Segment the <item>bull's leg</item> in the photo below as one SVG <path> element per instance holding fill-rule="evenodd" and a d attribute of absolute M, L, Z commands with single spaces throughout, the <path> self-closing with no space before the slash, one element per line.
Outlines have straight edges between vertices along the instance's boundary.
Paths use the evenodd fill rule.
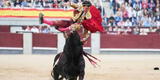
<path fill-rule="evenodd" d="M 77 80 L 77 77 L 73 77 L 69 79 L 67 80 Z"/>
<path fill-rule="evenodd" d="M 79 80 L 83 80 L 84 78 L 85 72 L 83 72 L 85 71 L 81 72 L 79 76 Z"/>
<path fill-rule="evenodd" d="M 83 80 L 84 79 L 85 71 L 85 62 L 83 57 L 81 57 L 80 62 L 81 60 L 80 65 L 80 69 L 79 80 Z"/>
<path fill-rule="evenodd" d="M 54 67 L 56 62 L 60 57 L 62 53 L 58 53 L 55 57 L 54 59 L 53 66 Z"/>
<path fill-rule="evenodd" d="M 59 74 L 57 68 L 57 66 L 55 66 L 52 71 L 52 76 L 53 74 L 52 78 L 53 76 L 54 80 L 59 80 Z"/>
<path fill-rule="evenodd" d="M 83 80 L 84 78 L 85 73 L 84 68 L 85 67 L 81 68 L 81 70 L 79 76 L 79 80 Z"/>
<path fill-rule="evenodd" d="M 59 79 L 59 80 L 63 80 L 64 77 L 62 75 Z"/>

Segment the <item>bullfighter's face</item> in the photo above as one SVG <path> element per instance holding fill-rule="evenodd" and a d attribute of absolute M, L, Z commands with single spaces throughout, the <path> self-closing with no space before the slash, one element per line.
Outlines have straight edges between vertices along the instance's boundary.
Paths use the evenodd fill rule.
<path fill-rule="evenodd" d="M 86 13 L 89 9 L 89 7 L 87 6 L 83 6 L 83 9 Z"/>

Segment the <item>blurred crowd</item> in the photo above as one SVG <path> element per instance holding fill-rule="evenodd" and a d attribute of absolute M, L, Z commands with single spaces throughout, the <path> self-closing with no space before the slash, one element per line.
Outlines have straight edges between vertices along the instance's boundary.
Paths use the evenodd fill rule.
<path fill-rule="evenodd" d="M 144 27 L 148 27 L 148 29 L 152 29 L 150 28 L 155 27 L 155 29 L 160 29 L 157 27 L 160 27 L 160 0 L 87 0 L 89 1 L 99 9 L 103 18 L 103 23 L 101 23 L 105 26 L 114 26 L 114 27 L 108 27 L 107 30 L 111 30 L 111 28 L 112 28 L 112 31 L 117 30 L 121 28 L 121 30 L 125 29 L 126 30 L 131 30 L 137 29 L 139 28 L 135 28 L 139 26 Z M 0 8 L 48 8 L 55 9 L 53 8 L 64 9 L 69 9 L 71 8 L 67 5 L 64 4 L 69 0 L 66 0 L 0 0 Z M 86 0 L 70 0 L 71 1 L 75 3 L 80 4 Z M 131 27 L 135 27 L 131 29 L 130 29 Z M 143 30 L 142 31 L 143 33 Z"/>
<path fill-rule="evenodd" d="M 3 8 L 62 8 L 66 7 L 64 3 L 65 3 L 69 0 L 1 0 L 0 3 L 0 7 Z"/>
<path fill-rule="evenodd" d="M 102 3 L 106 6 L 103 6 L 104 10 L 104 24 L 108 26 L 142 26 L 147 27 L 156 26 L 160 26 L 160 1 L 158 0 L 105 0 L 105 3 Z"/>
<path fill-rule="evenodd" d="M 130 35 L 128 34 L 137 35 L 143 35 L 156 34 L 160 34 L 160 27 L 159 26 L 155 27 L 138 27 L 140 26 L 131 27 L 127 26 L 129 27 L 120 26 L 122 27 L 115 26 L 115 27 L 110 26 L 106 28 L 107 34 L 112 35 Z"/>
<path fill-rule="evenodd" d="M 103 25 L 108 26 L 142 26 L 146 27 L 155 26 L 160 26 L 160 0 L 88 0 L 92 2 L 92 4 L 96 6 L 101 12 L 104 20 L 103 21 Z M 66 9 L 71 8 L 67 5 L 64 4 L 69 0 L 1 0 L 0 3 L 0 8 L 59 8 Z M 85 0 L 70 0 L 73 2 L 78 4 L 83 3 L 81 2 Z"/>
<path fill-rule="evenodd" d="M 26 26 L 22 28 L 24 29 L 22 30 L 35 33 L 53 33 L 53 31 L 51 27 L 47 26 Z"/>

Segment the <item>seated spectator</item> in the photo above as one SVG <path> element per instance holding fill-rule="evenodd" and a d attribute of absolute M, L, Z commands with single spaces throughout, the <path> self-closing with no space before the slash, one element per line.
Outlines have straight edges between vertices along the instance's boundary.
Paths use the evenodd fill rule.
<path fill-rule="evenodd" d="M 39 33 L 39 29 L 35 26 L 34 25 L 31 29 L 32 32 L 35 33 Z"/>
<path fill-rule="evenodd" d="M 114 33 L 115 32 L 118 32 L 118 27 L 117 26 L 113 28 Z"/>
<path fill-rule="evenodd" d="M 128 19 L 124 22 L 124 26 L 127 27 L 131 27 L 132 25 L 131 21 Z"/>
<path fill-rule="evenodd" d="M 156 19 L 154 20 L 160 20 L 160 8 L 157 7 L 155 13 L 155 17 Z"/>
<path fill-rule="evenodd" d="M 44 2 L 45 4 L 44 0 L 37 0 L 33 3 L 33 7 L 36 8 L 40 8 L 44 7 Z"/>
<path fill-rule="evenodd" d="M 107 3 L 103 3 L 104 11 L 106 17 L 110 17 L 113 13 L 114 14 L 112 9 L 110 5 L 110 2 L 108 1 L 105 2 Z M 94 1 L 96 0 L 92 0 Z"/>
<path fill-rule="evenodd" d="M 126 35 L 131 34 L 132 30 L 131 27 L 129 27 L 125 28 L 125 29 L 122 34 L 122 35 Z"/>
<path fill-rule="evenodd" d="M 142 25 L 142 26 L 147 27 L 151 27 L 152 24 L 151 23 L 149 20 L 145 20 Z"/>
<path fill-rule="evenodd" d="M 117 3 L 118 2 L 113 0 L 112 4 L 113 8 L 113 11 L 115 15 L 116 13 L 120 7 L 121 6 Z"/>
<path fill-rule="evenodd" d="M 4 0 L 0 0 L 0 8 L 3 8 L 4 6 Z"/>
<path fill-rule="evenodd" d="M 59 3 L 59 8 L 64 8 L 67 7 L 63 4 L 65 4 L 64 0 L 61 0 Z"/>
<path fill-rule="evenodd" d="M 42 32 L 43 33 L 50 33 L 51 32 L 49 27 L 47 27 L 43 29 Z"/>
<path fill-rule="evenodd" d="M 139 27 L 134 27 L 136 28 L 133 28 L 132 34 L 137 35 L 139 35 L 140 31 Z"/>
<path fill-rule="evenodd" d="M 0 8 L 4 7 L 3 6 L 3 0 L 0 0 Z"/>
<path fill-rule="evenodd" d="M 150 21 L 148 20 L 149 18 L 148 18 L 148 15 L 145 15 L 145 16 L 141 16 L 141 21 L 142 21 L 142 24 L 144 24 L 144 22 L 146 22 L 148 20 L 148 21 Z M 142 26 L 143 26 L 143 25 Z"/>
<path fill-rule="evenodd" d="M 21 7 L 21 1 L 19 0 L 15 0 L 14 5 L 14 7 Z"/>
<path fill-rule="evenodd" d="M 43 33 L 42 32 L 44 28 L 44 26 L 39 26 L 38 29 L 39 29 L 39 33 Z"/>
<path fill-rule="evenodd" d="M 53 8 L 59 8 L 58 2 L 56 1 L 54 1 L 54 3 L 52 5 Z"/>
<path fill-rule="evenodd" d="M 105 26 L 107 26 L 107 22 L 104 18 L 102 21 L 102 25 Z"/>
<path fill-rule="evenodd" d="M 6 8 L 11 8 L 11 2 L 7 0 L 3 2 L 3 7 Z"/>
<path fill-rule="evenodd" d="M 142 22 L 143 23 L 145 19 L 144 16 L 141 15 L 136 17 L 137 19 L 137 24 L 138 26 L 142 26 Z"/>
<path fill-rule="evenodd" d="M 131 27 L 127 27 L 126 31 L 127 33 L 131 33 L 132 31 Z"/>
<path fill-rule="evenodd" d="M 124 2 L 124 0 L 117 0 L 116 2 L 120 5 L 122 5 Z"/>
<path fill-rule="evenodd" d="M 27 0 L 28 6 L 31 8 L 33 8 L 33 2 L 31 0 Z"/>
<path fill-rule="evenodd" d="M 116 26 L 124 26 L 124 24 L 125 24 L 123 20 L 122 20 L 116 24 L 118 25 Z"/>
<path fill-rule="evenodd" d="M 137 13 L 132 7 L 131 10 L 129 13 L 129 18 L 134 17 L 136 17 Z"/>
<path fill-rule="evenodd" d="M 125 21 L 129 18 L 128 13 L 127 9 L 126 11 L 125 9 L 122 14 L 123 20 Z"/>
<path fill-rule="evenodd" d="M 137 26 L 138 25 L 137 20 L 137 19 L 133 14 L 131 18 L 130 19 L 130 20 L 132 24 L 132 26 Z"/>
<path fill-rule="evenodd" d="M 142 3 L 142 7 L 143 9 L 147 9 L 149 7 L 148 0 L 143 0 Z"/>
<path fill-rule="evenodd" d="M 143 9 L 143 15 L 145 16 L 149 15 L 149 13 L 147 9 Z"/>
<path fill-rule="evenodd" d="M 121 8 L 119 8 L 116 14 L 118 16 L 122 17 L 122 12 Z"/>
<path fill-rule="evenodd" d="M 106 15 L 103 17 L 103 21 L 104 25 L 107 25 L 109 20 L 109 19 Z"/>
<path fill-rule="evenodd" d="M 120 35 L 121 32 L 120 27 L 115 26 L 117 27 L 113 28 L 113 30 L 112 34 L 116 35 Z"/>
<path fill-rule="evenodd" d="M 116 26 L 117 24 L 117 23 L 121 21 L 123 19 L 119 16 L 116 16 L 115 19 Z"/>
<path fill-rule="evenodd" d="M 156 32 L 157 29 L 152 27 L 149 27 L 149 32 Z"/>
<path fill-rule="evenodd" d="M 113 28 L 113 27 L 110 26 L 107 30 L 107 34 L 112 35 L 118 35 L 118 27 Z M 113 29 L 114 29 L 114 30 L 113 31 Z"/>
<path fill-rule="evenodd" d="M 129 5 L 128 6 L 127 4 L 126 9 L 128 13 L 128 16 L 129 18 L 132 17 L 133 12 L 133 8 Z"/>
<path fill-rule="evenodd" d="M 156 7 L 156 5 L 153 0 L 151 0 L 151 1 L 148 5 L 150 10 L 154 10 Z"/>
<path fill-rule="evenodd" d="M 146 33 L 144 29 L 142 29 L 139 34 L 140 35 L 148 35 L 147 32 Z"/>
<path fill-rule="evenodd" d="M 132 4 L 134 10 L 138 11 L 142 9 L 141 1 L 139 0 L 135 0 Z"/>
<path fill-rule="evenodd" d="M 144 10 L 138 10 L 140 11 L 136 11 L 136 17 L 140 17 L 139 16 L 143 17 L 144 16 L 143 11 Z"/>
<path fill-rule="evenodd" d="M 108 27 L 107 32 L 112 32 L 113 31 L 113 27 L 109 26 L 109 29 Z"/>
<path fill-rule="evenodd" d="M 156 33 L 160 33 L 160 27 L 158 25 L 156 28 L 156 32 L 155 30 Z"/>
<path fill-rule="evenodd" d="M 113 16 L 113 14 L 109 19 L 109 26 L 115 26 L 115 20 Z"/>
<path fill-rule="evenodd" d="M 26 31 L 31 31 L 31 29 L 28 25 L 25 30 Z"/>
<path fill-rule="evenodd" d="M 122 26 L 118 28 L 118 33 L 120 34 L 125 32 L 126 30 L 124 26 Z"/>
<path fill-rule="evenodd" d="M 156 26 L 159 27 L 160 27 L 160 20 L 157 20 L 156 22 Z"/>
<path fill-rule="evenodd" d="M 157 24 L 155 20 L 152 20 L 151 23 L 152 25 L 150 26 L 155 27 L 158 26 L 155 24 Z"/>
<path fill-rule="evenodd" d="M 21 2 L 21 6 L 24 7 L 29 7 L 29 5 L 27 1 L 28 0 L 24 0 Z"/>

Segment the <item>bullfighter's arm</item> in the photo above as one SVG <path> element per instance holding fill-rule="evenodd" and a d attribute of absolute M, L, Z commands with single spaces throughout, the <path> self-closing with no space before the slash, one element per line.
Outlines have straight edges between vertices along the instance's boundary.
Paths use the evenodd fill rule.
<path fill-rule="evenodd" d="M 63 32 L 64 38 L 67 39 L 68 37 L 67 33 L 65 32 Z"/>
<path fill-rule="evenodd" d="M 67 5 L 75 9 L 79 8 L 80 6 L 79 5 L 74 3 L 69 0 L 65 5 Z"/>
<path fill-rule="evenodd" d="M 83 35 L 82 42 L 86 43 L 85 42 L 87 41 L 91 34 L 91 32 L 85 29 L 84 30 L 83 34 L 82 37 Z"/>
<path fill-rule="evenodd" d="M 77 4 L 70 2 L 69 1 L 69 6 L 70 6 L 75 9 L 77 9 L 79 6 Z"/>

